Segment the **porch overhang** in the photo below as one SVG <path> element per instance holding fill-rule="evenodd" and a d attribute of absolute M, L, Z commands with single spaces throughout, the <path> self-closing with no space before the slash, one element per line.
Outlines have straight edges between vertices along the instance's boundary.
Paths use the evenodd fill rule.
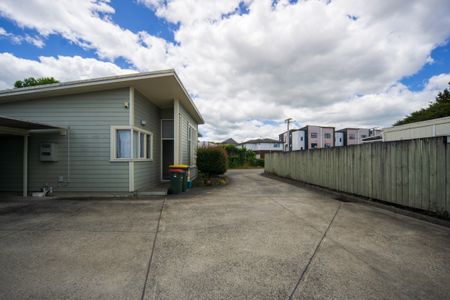
<path fill-rule="evenodd" d="M 24 136 L 29 135 L 34 133 L 57 132 L 61 134 L 65 134 L 67 129 L 50 125 L 35 122 L 8 117 L 0 116 L 0 135 L 20 135 Z"/>
<path fill-rule="evenodd" d="M 14 135 L 23 136 L 23 197 L 27 197 L 28 193 L 28 136 L 35 133 L 53 133 L 66 134 L 66 129 L 45 124 L 23 120 L 12 118 L 10 117 L 0 116 L 0 136 L 5 135 Z"/>

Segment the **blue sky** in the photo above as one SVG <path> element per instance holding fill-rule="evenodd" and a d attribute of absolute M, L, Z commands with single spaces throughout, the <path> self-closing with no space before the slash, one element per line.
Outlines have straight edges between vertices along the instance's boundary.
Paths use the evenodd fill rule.
<path fill-rule="evenodd" d="M 436 48 L 431 52 L 431 57 L 433 60 L 433 62 L 424 65 L 416 74 L 402 78 L 401 82 L 406 85 L 412 90 L 417 91 L 422 89 L 427 82 L 430 77 L 443 73 L 450 73 L 450 43 L 448 42 L 443 45 Z"/>
<path fill-rule="evenodd" d="M 175 43 L 174 37 L 174 33 L 179 26 L 166 21 L 156 16 L 154 12 L 133 1 L 115 1 L 110 4 L 116 10 L 112 17 L 112 21 L 121 27 L 128 29 L 134 32 L 145 31 L 153 35 L 163 38 L 169 42 Z M 68 41 L 68 40 L 57 34 L 52 34 L 45 38 L 45 46 L 41 48 L 29 43 L 23 42 L 19 44 L 6 37 L 0 38 L 0 52 L 9 52 L 21 57 L 31 59 L 36 59 L 40 56 L 50 56 L 65 55 L 70 56 L 79 55 L 85 57 L 98 58 L 93 49 L 86 49 Z M 0 16 L 0 27 L 4 29 L 9 33 L 20 36 L 30 35 L 34 36 L 38 34 L 36 30 L 20 27 L 17 23 L 10 19 Z M 117 58 L 114 62 L 121 67 L 126 68 L 132 67 L 125 59 Z"/>
<path fill-rule="evenodd" d="M 63 81 L 142 71 L 175 68 L 208 123 L 202 129 L 204 139 L 220 140 L 230 137 L 240 140 L 259 137 L 276 137 L 284 127 L 284 118 L 293 117 L 296 126 L 307 124 L 330 125 L 337 127 L 385 127 L 413 111 L 426 105 L 450 80 L 450 9 L 447 0 L 432 0 L 426 3 L 420 0 L 377 1 L 363 4 L 359 1 L 221 0 L 206 2 L 199 6 L 195 0 L 135 0 L 131 1 L 101 0 L 60 0 L 49 6 L 38 0 L 29 0 L 26 6 L 15 0 L 2 0 L 0 7 L 0 88 L 10 88 L 15 80 L 31 76 L 53 76 Z"/>

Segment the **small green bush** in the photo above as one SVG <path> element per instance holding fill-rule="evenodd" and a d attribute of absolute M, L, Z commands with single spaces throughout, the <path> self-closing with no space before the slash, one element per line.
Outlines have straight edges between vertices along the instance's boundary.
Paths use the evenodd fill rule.
<path fill-rule="evenodd" d="M 255 159 L 255 165 L 259 167 L 264 167 L 264 159 Z"/>
<path fill-rule="evenodd" d="M 199 148 L 197 154 L 197 166 L 199 171 L 210 176 L 220 175 L 225 173 L 227 170 L 227 154 L 225 150 L 221 147 L 214 147 L 210 148 Z"/>

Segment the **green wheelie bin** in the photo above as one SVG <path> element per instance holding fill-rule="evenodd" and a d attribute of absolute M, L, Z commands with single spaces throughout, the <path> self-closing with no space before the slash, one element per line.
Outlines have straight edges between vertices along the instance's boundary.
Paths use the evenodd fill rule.
<path fill-rule="evenodd" d="M 169 170 L 175 169 L 179 169 L 183 171 L 184 171 L 184 175 L 182 183 L 182 192 L 184 192 L 186 191 L 188 186 L 187 181 L 189 167 L 188 165 L 180 164 L 174 164 L 176 165 L 171 165 L 169 166 Z"/>
<path fill-rule="evenodd" d="M 178 194 L 182 192 L 183 190 L 183 183 L 185 175 L 185 171 L 181 169 L 170 169 L 170 192 L 173 194 Z"/>

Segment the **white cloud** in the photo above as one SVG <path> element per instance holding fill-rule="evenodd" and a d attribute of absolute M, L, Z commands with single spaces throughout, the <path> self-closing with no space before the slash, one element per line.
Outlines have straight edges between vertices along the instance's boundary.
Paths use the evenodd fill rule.
<path fill-rule="evenodd" d="M 19 26 L 35 29 L 43 36 L 54 34 L 59 34 L 68 40 L 86 49 L 94 49 L 101 59 L 113 60 L 119 57 L 124 58 L 141 70 L 157 69 L 167 66 L 166 62 L 161 60 L 161 56 L 165 55 L 168 46 L 164 40 L 156 37 L 149 38 L 146 32 L 134 33 L 113 23 L 108 15 L 114 13 L 114 9 L 109 4 L 109 0 L 82 0 L 78 1 L 66 0 L 53 1 L 50 7 L 47 1 L 42 0 L 28 1 L 25 7 L 20 1 L 10 0 L 2 0 L 0 4 L 0 14 L 17 22 Z"/>
<path fill-rule="evenodd" d="M 274 4 L 269 0 L 242 1 L 234 0 L 200 1 L 183 0 L 138 0 L 167 21 L 181 24 L 175 35 L 176 43 L 171 43 L 145 32 L 133 32 L 112 22 L 114 10 L 106 0 L 56 1 L 50 8 L 44 0 L 29 1 L 26 7 L 14 0 L 3 0 L 0 4 L 0 13 L 24 27 L 36 29 L 43 37 L 52 34 L 58 34 L 78 45 L 95 50 L 101 59 L 113 61 L 120 56 L 140 70 L 150 70 L 175 67 L 209 124 L 204 127 L 205 139 L 221 139 L 231 136 L 241 139 L 263 136 L 275 137 L 284 124 L 280 121 L 287 117 L 292 117 L 302 123 L 333 124 L 337 126 L 351 125 L 386 126 L 432 100 L 448 74 L 432 77 L 423 91 L 413 92 L 398 82 L 402 77 L 414 74 L 433 59 L 429 56 L 434 48 L 445 43 L 450 36 L 450 7 L 447 0 L 435 0 L 361 1 L 357 0 L 301 1 L 292 5 L 286 0 L 281 0 Z M 248 11 L 242 15 L 237 13 L 239 5 L 247 6 Z M 42 57 L 34 71 L 47 66 Z M 106 63 L 97 61 L 96 66 L 102 70 Z"/>
<path fill-rule="evenodd" d="M 22 36 L 23 35 L 17 35 L 7 32 L 4 28 L 0 27 L 0 37 L 4 37 L 8 38 L 15 44 L 21 44 L 24 42 L 30 43 L 39 48 L 43 48 L 45 44 L 41 37 L 33 37 L 27 34 Z"/>
<path fill-rule="evenodd" d="M 222 16 L 235 12 L 238 8 L 240 2 L 248 2 L 250 1 L 232 0 L 217 0 L 213 1 L 205 0 L 201 1 L 195 0 L 137 0 L 141 3 L 154 10 L 159 17 L 162 17 L 173 23 L 191 24 L 200 21 L 215 21 L 220 20 Z"/>
<path fill-rule="evenodd" d="M 0 89 L 12 88 L 15 81 L 20 80 L 26 77 L 45 77 L 50 76 L 62 81 L 67 81 L 80 79 L 84 79 L 122 74 L 134 72 L 133 70 L 121 69 L 112 63 L 99 61 L 91 58 L 83 58 L 79 56 L 69 57 L 65 56 L 51 57 L 40 57 L 38 61 L 18 58 L 9 53 L 0 53 L 0 68 L 3 72 L 0 72 Z"/>

